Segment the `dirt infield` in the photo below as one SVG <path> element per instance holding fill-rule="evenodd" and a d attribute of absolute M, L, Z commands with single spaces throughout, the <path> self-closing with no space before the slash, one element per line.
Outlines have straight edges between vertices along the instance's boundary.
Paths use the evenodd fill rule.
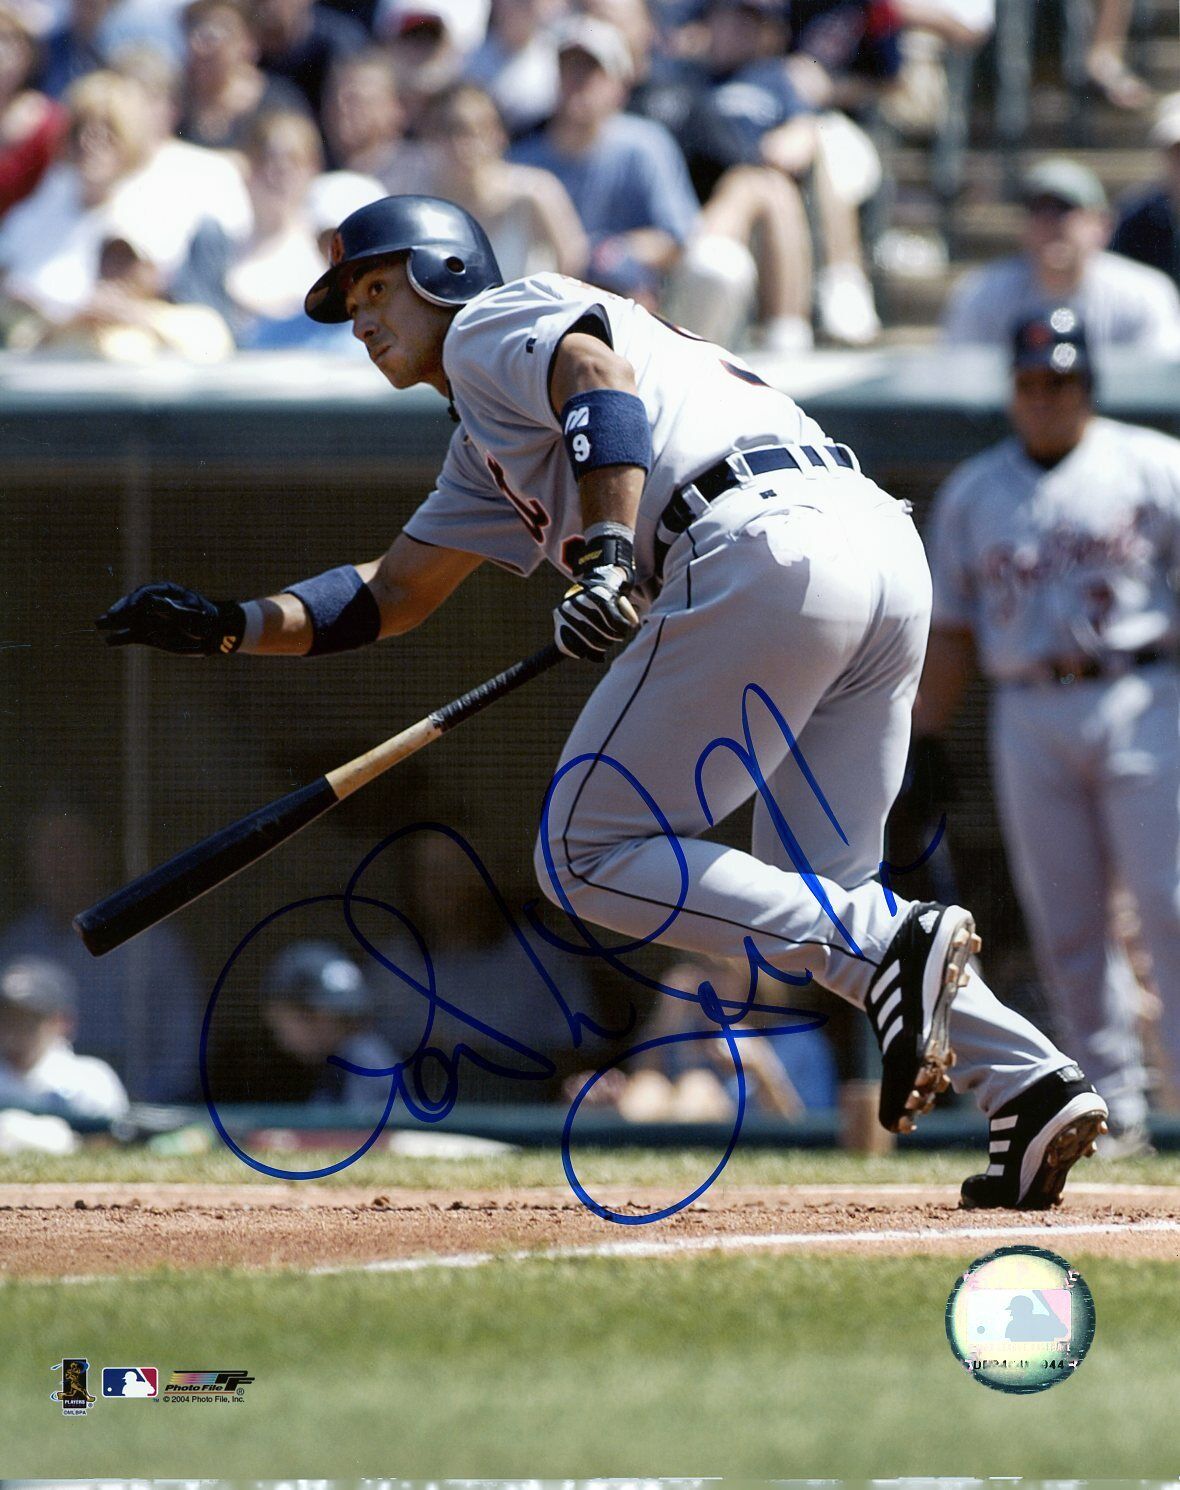
<path fill-rule="evenodd" d="M 621 1226 L 593 1216 L 564 1188 L 495 1191 L 339 1189 L 304 1183 L 239 1186 L 164 1184 L 76 1184 L 0 1185 L 0 1277 L 77 1278 L 81 1258 L 88 1278 L 162 1268 L 237 1267 L 335 1271 L 384 1264 L 394 1267 L 473 1266 L 503 1255 L 673 1254 L 718 1246 L 730 1250 L 805 1250 L 814 1246 L 847 1252 L 981 1252 L 1002 1243 L 1005 1232 L 1052 1247 L 1054 1232 L 1076 1250 L 1128 1258 L 1180 1258 L 1180 1193 L 1169 1187 L 1074 1184 L 1063 1206 L 1050 1213 L 961 1212 L 953 1187 L 803 1185 L 719 1191 L 667 1221 L 650 1226 Z M 604 1188 L 596 1199 L 620 1213 L 642 1215 L 676 1199 L 671 1190 L 622 1185 Z"/>

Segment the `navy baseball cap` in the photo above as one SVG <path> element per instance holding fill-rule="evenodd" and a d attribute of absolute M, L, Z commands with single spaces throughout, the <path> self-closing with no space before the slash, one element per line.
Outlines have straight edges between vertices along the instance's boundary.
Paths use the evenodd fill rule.
<path fill-rule="evenodd" d="M 275 960 L 264 977 L 262 991 L 265 999 L 286 1001 L 323 1012 L 329 1012 L 351 1017 L 361 1017 L 371 1012 L 372 1002 L 361 969 L 331 943 L 301 940 L 286 948 Z"/>
<path fill-rule="evenodd" d="M 1076 375 L 1092 378 L 1093 369 L 1084 328 L 1078 314 L 1068 306 L 1061 306 L 1022 321 L 1015 329 L 1013 341 L 1012 371 L 1034 368 L 1045 368 L 1065 376 Z"/>

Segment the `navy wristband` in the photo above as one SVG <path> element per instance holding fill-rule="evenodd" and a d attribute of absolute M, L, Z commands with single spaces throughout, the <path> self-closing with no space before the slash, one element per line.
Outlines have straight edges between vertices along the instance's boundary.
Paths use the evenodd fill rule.
<path fill-rule="evenodd" d="M 651 428 L 643 402 L 638 396 L 621 390 L 604 388 L 573 394 L 561 410 L 561 425 L 567 451 L 576 480 L 596 469 L 608 466 L 634 466 L 650 472 L 652 461 Z"/>
<path fill-rule="evenodd" d="M 287 587 L 285 593 L 295 594 L 303 603 L 313 626 L 313 642 L 307 656 L 325 655 L 355 649 L 379 639 L 381 620 L 379 608 L 371 592 L 353 565 L 345 565 Z"/>

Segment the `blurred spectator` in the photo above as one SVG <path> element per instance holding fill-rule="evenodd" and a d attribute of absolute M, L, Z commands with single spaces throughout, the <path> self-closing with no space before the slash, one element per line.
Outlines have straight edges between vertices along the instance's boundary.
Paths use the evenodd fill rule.
<path fill-rule="evenodd" d="M 468 59 L 464 76 L 488 91 L 510 136 L 514 139 L 547 120 L 556 108 L 558 75 L 556 43 L 551 26 L 560 9 L 559 0 L 493 0 L 487 37 Z"/>
<path fill-rule="evenodd" d="M 218 223 L 206 222 L 195 236 L 189 258 L 172 285 L 178 300 L 212 306 L 226 319 L 240 347 L 262 332 L 262 322 L 282 322 L 301 313 L 307 288 L 323 271 L 323 259 L 307 215 L 308 192 L 323 163 L 319 133 L 310 119 L 302 113 L 278 111 L 258 119 L 246 144 L 248 190 L 253 213 L 253 229 L 247 237 L 235 240 Z"/>
<path fill-rule="evenodd" d="M 474 51 L 484 40 L 487 32 L 491 0 L 379 0 L 373 24 L 374 33 L 379 40 L 389 41 L 405 35 L 423 21 L 434 22 L 445 35 L 447 44 L 464 57 Z"/>
<path fill-rule="evenodd" d="M 811 346 L 811 231 L 795 173 L 767 162 L 797 160 L 800 169 L 809 169 L 815 152 L 815 121 L 792 84 L 781 60 L 786 34 L 780 6 L 761 6 L 757 0 L 712 0 L 706 15 L 706 52 L 698 59 L 684 59 L 642 90 L 633 105 L 668 126 L 682 144 L 695 189 L 704 204 L 698 231 L 668 299 L 667 311 L 676 321 L 708 339 L 728 345 L 743 332 L 757 288 L 757 329 L 766 348 L 789 353 Z"/>
<path fill-rule="evenodd" d="M 244 1052 L 236 1076 L 218 1067 L 214 1092 L 219 1101 L 287 1102 L 328 1102 L 356 1108 L 382 1110 L 388 1098 L 390 1078 L 359 1076 L 329 1062 L 331 1055 L 371 1069 L 388 1069 L 398 1060 L 390 1045 L 373 1029 L 374 1003 L 359 966 L 331 943 L 307 940 L 290 944 L 264 973 L 261 987 L 263 1032 L 261 1043 Z"/>
<path fill-rule="evenodd" d="M 236 350 L 230 330 L 217 312 L 205 305 L 178 305 L 164 298 L 162 273 L 149 247 L 137 247 L 126 231 L 107 238 L 101 246 L 97 284 L 86 306 L 68 321 L 57 325 L 34 316 L 14 327 L 8 341 L 9 348 L 74 357 L 94 357 L 121 363 L 145 363 L 162 354 L 173 354 L 193 363 L 206 364 L 226 360 Z"/>
<path fill-rule="evenodd" d="M 387 194 L 384 185 L 375 178 L 354 172 L 341 170 L 322 173 L 311 182 L 306 199 L 306 218 L 318 245 L 324 268 L 330 263 L 330 245 L 340 223 L 354 211 Z M 300 308 L 285 319 L 264 318 L 257 321 L 243 337 L 243 345 L 251 350 L 268 351 L 300 349 L 353 357 L 366 355 L 363 345 L 353 336 L 351 322 L 324 325 L 309 318 Z"/>
<path fill-rule="evenodd" d="M 157 1102 L 189 1100 L 199 1088 L 198 1069 L 199 1008 L 196 969 L 187 945 L 171 925 L 160 925 L 98 959 L 90 956 L 72 927 L 72 917 L 110 888 L 111 875 L 103 872 L 99 843 L 92 820 L 84 813 L 46 810 L 31 817 L 25 830 L 28 873 L 34 906 L 0 933 L 0 963 L 31 957 L 46 958 L 70 971 L 79 990 L 73 1040 L 79 1050 L 107 1061 L 120 1073 L 134 1099 Z M 137 1043 L 149 1058 L 143 1070 L 134 1070 L 129 1063 Z M 151 1010 L 150 1042 L 145 1026 Z M 132 1025 L 138 1018 L 145 1022 L 141 1029 Z"/>
<path fill-rule="evenodd" d="M 356 914 L 361 928 L 405 979 L 387 968 L 378 975 L 384 1010 L 379 1026 L 404 1057 L 418 1051 L 429 1026 L 428 1044 L 449 1053 L 462 1044 L 522 1078 L 504 1091 L 504 1078 L 488 1076 L 481 1090 L 495 1100 L 537 1100 L 558 1090 L 533 1059 L 453 1013 L 455 1009 L 554 1063 L 560 1076 L 581 1060 L 596 1059 L 604 1046 L 595 1036 L 584 1033 L 580 1058 L 572 1054 L 573 1037 L 568 1020 L 474 866 L 446 834 L 420 830 L 407 839 L 402 860 L 409 894 L 394 903 L 405 911 L 418 936 L 359 905 Z M 586 958 L 558 952 L 527 931 L 525 937 L 572 1011 L 603 1019 L 604 1013 Z M 479 1101 L 481 1076 L 464 1063 L 461 1078 L 462 1095 Z M 430 1008 L 427 998 L 406 980 L 431 987 L 447 1007 Z"/>
<path fill-rule="evenodd" d="M 786 0 L 792 41 L 791 72 L 797 84 L 816 106 L 855 110 L 875 96 L 880 87 L 896 78 L 901 66 L 901 20 L 892 0 Z"/>
<path fill-rule="evenodd" d="M 145 46 L 164 55 L 175 65 L 179 65 L 183 54 L 183 40 L 181 16 L 188 0 L 116 0 L 101 27 L 99 40 L 105 56 L 112 59 L 129 47 Z"/>
<path fill-rule="evenodd" d="M 76 981 L 65 967 L 46 958 L 30 956 L 9 961 L 0 968 L 0 1109 L 16 1109 L 50 1114 L 70 1120 L 117 1119 L 126 1113 L 129 1105 L 126 1091 L 111 1065 L 94 1057 L 76 1055 L 70 1043 L 77 1001 Z"/>
<path fill-rule="evenodd" d="M 411 134 L 416 131 L 427 100 L 460 78 L 468 56 L 485 37 L 488 12 L 488 0 L 383 0 L 375 22 L 377 37 L 388 45 L 394 64 Z"/>
<path fill-rule="evenodd" d="M 287 79 L 302 91 L 318 119 L 325 82 L 332 63 L 365 47 L 369 41 L 364 28 L 352 18 L 310 0 L 251 0 L 253 20 L 261 49 L 260 64 L 268 74 Z"/>
<path fill-rule="evenodd" d="M 70 0 L 68 18 L 63 25 L 51 32 L 45 40 L 39 84 L 43 92 L 54 98 L 62 97 L 71 85 L 105 64 L 105 49 L 101 35 L 102 24 L 111 8 L 112 0 Z"/>
<path fill-rule="evenodd" d="M 259 47 L 252 28 L 248 0 L 193 0 L 184 10 L 185 53 L 183 99 L 176 133 L 191 144 L 216 149 L 240 150 L 258 115 L 279 108 L 294 110 L 307 107 L 303 92 L 287 79 L 265 74 L 258 65 Z"/>
<path fill-rule="evenodd" d="M 404 144 L 405 112 L 400 99 L 395 72 L 387 51 L 371 48 L 335 63 L 325 86 L 322 123 L 330 161 L 335 167 L 385 179 L 409 148 Z"/>
<path fill-rule="evenodd" d="M 1180 286 L 1180 93 L 1175 93 L 1163 101 L 1149 139 L 1160 151 L 1162 179 L 1132 196 L 1121 208 L 1110 246 L 1111 250 L 1165 273 Z"/>
<path fill-rule="evenodd" d="M 786 65 L 794 85 L 819 115 L 809 162 L 799 154 L 800 135 L 785 142 L 791 147 L 780 153 L 777 140 L 768 141 L 768 154 L 778 167 L 796 175 L 809 164 L 824 265 L 816 275 L 816 305 L 820 326 L 834 341 L 865 346 L 879 335 L 880 325 L 864 263 L 859 211 L 881 185 L 881 163 L 869 138 L 846 113 L 874 104 L 884 87 L 896 79 L 901 68 L 900 23 L 891 0 L 788 0 L 791 53 Z M 757 0 L 762 9 L 775 9 L 773 0 Z"/>
<path fill-rule="evenodd" d="M 368 32 L 372 32 L 379 0 L 322 0 L 327 8 L 339 11 L 360 23 Z"/>
<path fill-rule="evenodd" d="M 630 1121 L 725 1121 L 734 1114 L 738 1097 L 738 1082 L 733 1057 L 717 1023 L 706 1016 L 696 995 L 707 980 L 720 998 L 740 1004 L 747 998 L 749 974 L 745 964 L 707 959 L 678 963 L 660 975 L 662 984 L 694 997 L 681 999 L 669 994 L 660 998 L 637 1043 L 663 1042 L 628 1062 L 626 1071 L 609 1071 L 588 1090 L 586 1101 L 594 1106 L 614 1106 Z M 748 1015 L 739 1023 L 742 1030 L 780 1026 L 784 1033 L 739 1039 L 738 1045 L 746 1087 L 747 1110 L 796 1119 L 809 1109 L 833 1109 L 837 1101 L 835 1061 L 828 1041 L 822 1030 L 792 1028 L 802 1022 L 792 1016 Z M 572 1101 L 591 1077 L 585 1070 L 565 1083 L 565 1096 Z M 773 995 L 765 994 L 765 1002 L 777 1002 Z"/>
<path fill-rule="evenodd" d="M 67 129 L 68 117 L 65 109 L 29 85 L 37 64 L 37 42 L 16 7 L 0 3 L 0 215 L 32 192 L 55 157 Z"/>
<path fill-rule="evenodd" d="M 620 112 L 633 69 L 627 45 L 616 27 L 591 17 L 576 17 L 562 28 L 559 38 L 559 100 L 554 118 L 545 129 L 517 142 L 509 151 L 509 159 L 551 171 L 564 185 L 590 238 L 591 256 L 587 276 L 592 282 L 633 297 L 652 308 L 658 303 L 665 275 L 673 268 L 696 224 L 698 208 L 682 154 L 668 130 L 657 122 Z"/>
<path fill-rule="evenodd" d="M 975 343 L 1006 347 L 1018 323 L 1043 310 L 1066 304 L 1084 320 L 1092 349 L 1127 346 L 1160 356 L 1180 355 L 1180 296 L 1175 285 L 1162 273 L 1103 250 L 1109 231 L 1105 193 L 1097 177 L 1087 167 L 1066 158 L 1049 158 L 1027 172 L 1022 192 L 1026 212 L 1023 252 L 969 273 L 953 291 L 943 317 L 943 340 L 950 344 Z"/>
<path fill-rule="evenodd" d="M 951 46 L 967 49 L 981 45 L 994 31 L 996 0 L 893 0 L 893 7 L 903 28 L 914 28 L 934 34 Z"/>
<path fill-rule="evenodd" d="M 952 106 L 946 65 L 948 52 L 964 54 L 976 51 L 991 35 L 995 22 L 995 0 L 893 0 L 894 8 L 904 28 L 900 37 L 901 65 L 892 83 L 880 96 L 880 113 L 885 122 L 906 137 L 931 139 L 946 125 L 950 107 L 963 108 L 965 100 L 957 97 Z M 965 118 L 960 127 L 966 129 Z"/>
<path fill-rule="evenodd" d="M 66 98 L 69 123 L 63 160 L 47 173 L 34 193 L 10 211 L 0 228 L 0 270 L 4 270 L 3 293 L 8 300 L 35 310 L 49 320 L 65 321 L 86 303 L 96 283 L 99 253 L 106 229 L 104 213 L 120 183 L 126 182 L 142 167 L 151 145 L 145 98 L 134 84 L 109 72 L 96 72 L 74 84 Z"/>
<path fill-rule="evenodd" d="M 111 203 L 120 228 L 129 227 L 136 242 L 149 249 L 169 279 L 185 260 L 197 228 L 208 219 L 220 223 L 227 233 L 240 236 L 249 230 L 251 208 L 238 163 L 234 158 L 175 137 L 180 105 L 181 70 L 165 56 L 146 46 L 119 54 L 114 69 L 138 84 L 148 103 L 149 154 L 143 168 L 118 188 Z"/>
<path fill-rule="evenodd" d="M 1117 108 L 1133 111 L 1146 108 L 1154 98 L 1151 88 L 1127 67 L 1125 54 L 1134 0 L 1094 0 L 1094 17 L 1086 60 L 1086 72 L 1092 87 L 1106 102 Z"/>
<path fill-rule="evenodd" d="M 461 82 L 434 98 L 427 107 L 419 134 L 423 149 L 416 170 L 398 177 L 398 190 L 411 190 L 452 200 L 473 214 L 488 233 L 505 281 L 550 269 L 577 276 L 585 269 L 588 245 L 579 218 L 561 182 L 546 171 L 504 160 L 508 140 L 490 96 L 473 84 Z"/>
<path fill-rule="evenodd" d="M 663 49 L 660 33 L 654 21 L 648 0 L 572 0 L 575 11 L 607 22 L 618 30 L 627 44 L 632 63 L 632 89 L 641 87 L 656 69 L 662 68 L 666 61 L 674 61 Z"/>

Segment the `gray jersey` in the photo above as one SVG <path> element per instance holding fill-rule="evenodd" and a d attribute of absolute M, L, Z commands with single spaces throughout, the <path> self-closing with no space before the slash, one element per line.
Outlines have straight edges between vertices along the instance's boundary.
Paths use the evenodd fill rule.
<path fill-rule="evenodd" d="M 1008 439 L 962 465 L 939 492 L 934 509 L 930 550 L 935 592 L 934 625 L 969 628 L 974 633 L 982 670 L 997 681 L 1022 678 L 1050 659 L 1090 656 L 1174 643 L 1180 635 L 1180 610 L 1174 585 L 1180 562 L 1180 442 L 1156 432 L 1096 417 L 1076 448 L 1049 471 L 1030 460 L 1015 439 Z"/>
<path fill-rule="evenodd" d="M 1103 252 L 1092 258 L 1074 295 L 1048 297 L 1035 278 L 1030 259 L 1024 254 L 1001 259 L 966 276 L 952 291 L 943 320 L 943 340 L 950 344 L 974 343 L 1008 347 L 1017 324 L 1056 305 L 1068 305 L 1078 313 L 1086 327 L 1091 346 L 1100 352 L 1113 347 L 1132 347 L 1154 355 L 1171 356 L 1180 352 L 1180 295 L 1168 275 L 1120 256 Z"/>
<path fill-rule="evenodd" d="M 636 558 L 640 580 L 652 572 L 652 535 L 673 491 L 732 450 L 774 443 L 823 444 L 825 432 L 788 397 L 763 383 L 737 356 L 670 327 L 634 303 L 565 276 L 545 273 L 489 290 L 461 309 L 447 335 L 442 356 L 461 423 L 454 435 L 435 489 L 404 526 L 408 535 L 421 541 L 477 553 L 519 574 L 530 574 L 544 557 L 565 572 L 570 542 L 580 535 L 582 523 L 578 489 L 549 397 L 550 370 L 561 339 L 580 322 L 590 322 L 631 366 L 652 428 L 653 462 L 637 519 Z"/>

